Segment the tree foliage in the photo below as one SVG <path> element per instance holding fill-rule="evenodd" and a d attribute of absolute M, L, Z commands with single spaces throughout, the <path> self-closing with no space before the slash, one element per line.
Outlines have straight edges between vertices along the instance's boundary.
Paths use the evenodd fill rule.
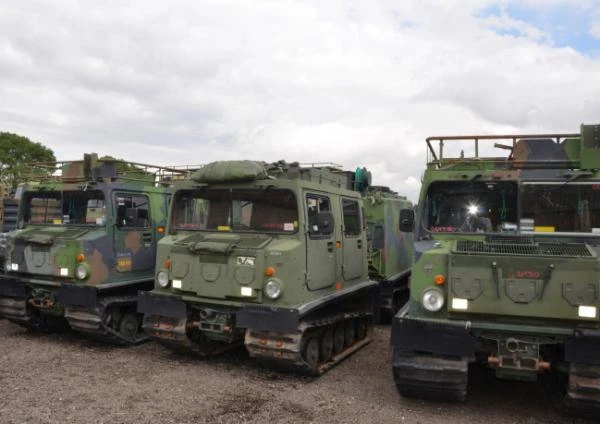
<path fill-rule="evenodd" d="M 7 132 L 0 132 L 0 177 L 3 183 L 10 189 L 15 189 L 19 183 L 26 181 L 30 170 L 29 164 L 32 162 L 47 162 L 56 161 L 55 156 L 53 151 L 40 143 L 34 142 L 26 137 Z"/>
<path fill-rule="evenodd" d="M 113 157 L 113 156 L 106 155 L 99 158 L 100 161 L 116 161 L 116 167 L 119 174 L 126 175 L 130 178 L 136 178 L 147 179 L 152 178 L 153 174 L 147 171 L 144 166 L 139 166 L 128 162 L 123 159 Z"/>

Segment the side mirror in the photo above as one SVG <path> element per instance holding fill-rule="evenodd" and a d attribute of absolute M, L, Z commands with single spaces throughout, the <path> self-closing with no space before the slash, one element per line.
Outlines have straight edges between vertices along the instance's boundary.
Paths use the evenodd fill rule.
<path fill-rule="evenodd" d="M 324 235 L 329 235 L 333 232 L 334 224 L 334 220 L 332 212 L 319 212 L 317 216 L 317 220 L 318 230 L 319 234 Z"/>
<path fill-rule="evenodd" d="M 399 225 L 400 231 L 409 233 L 413 232 L 415 215 L 413 209 L 402 209 L 400 212 Z"/>

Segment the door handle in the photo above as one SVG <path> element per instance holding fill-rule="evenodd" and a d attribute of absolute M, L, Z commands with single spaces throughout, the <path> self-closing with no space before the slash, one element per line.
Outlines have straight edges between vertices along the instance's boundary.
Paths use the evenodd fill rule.
<path fill-rule="evenodd" d="M 332 252 L 333 250 L 334 243 L 332 242 L 328 242 L 327 244 L 327 248 L 329 252 Z"/>

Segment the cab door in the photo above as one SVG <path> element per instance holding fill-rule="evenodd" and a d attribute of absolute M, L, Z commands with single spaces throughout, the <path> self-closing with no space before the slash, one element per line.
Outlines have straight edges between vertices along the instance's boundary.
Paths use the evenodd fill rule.
<path fill-rule="evenodd" d="M 114 239 L 116 260 L 116 271 L 122 273 L 133 273 L 153 270 L 156 251 L 156 246 L 150 212 L 149 196 L 138 193 L 115 192 L 113 196 L 115 220 L 115 235 Z"/>
<path fill-rule="evenodd" d="M 316 290 L 333 286 L 335 282 L 337 261 L 336 258 L 335 227 L 334 218 L 331 201 L 329 196 L 323 194 L 311 193 L 305 193 L 305 209 L 307 228 L 305 241 L 306 249 L 306 281 L 309 290 Z"/>
<path fill-rule="evenodd" d="M 357 199 L 345 198 L 341 198 L 341 204 L 343 220 L 342 239 L 343 260 L 342 271 L 342 276 L 345 281 L 351 280 L 362 277 L 365 271 L 366 251 L 367 247 L 364 238 L 360 203 Z"/>

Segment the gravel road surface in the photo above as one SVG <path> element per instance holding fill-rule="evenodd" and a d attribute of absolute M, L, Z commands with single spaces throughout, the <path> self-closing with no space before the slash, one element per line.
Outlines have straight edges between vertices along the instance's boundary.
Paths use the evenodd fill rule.
<path fill-rule="evenodd" d="M 373 342 L 319 378 L 310 378 L 268 370 L 251 360 L 242 349 L 208 360 L 175 354 L 152 342 L 129 348 L 106 346 L 71 333 L 55 335 L 31 332 L 0 319 L 0 423 L 362 423 L 409 423 L 448 424 L 459 423 L 514 424 L 589 423 L 558 416 L 551 407 L 540 384 L 497 380 L 485 370 L 476 367 L 471 370 L 468 402 L 461 404 L 448 404 L 401 398 L 396 391 L 391 374 L 389 338 L 389 326 L 376 326 Z"/>

